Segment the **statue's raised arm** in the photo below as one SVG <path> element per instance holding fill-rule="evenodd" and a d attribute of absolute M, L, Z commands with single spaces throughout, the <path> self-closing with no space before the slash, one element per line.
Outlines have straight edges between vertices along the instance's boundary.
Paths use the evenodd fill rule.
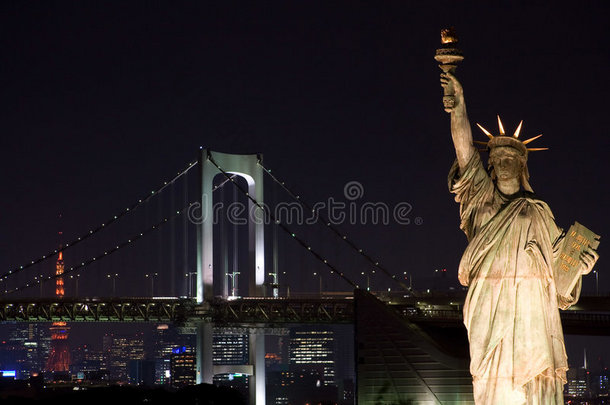
<path fill-rule="evenodd" d="M 472 157 L 477 152 L 473 145 L 472 133 L 465 105 L 463 89 L 460 83 L 454 75 L 449 72 L 443 72 L 440 79 L 442 88 L 452 88 L 454 100 L 453 106 L 449 106 L 445 105 L 445 111 L 451 114 L 451 129 L 452 137 L 460 170 L 462 172 Z"/>

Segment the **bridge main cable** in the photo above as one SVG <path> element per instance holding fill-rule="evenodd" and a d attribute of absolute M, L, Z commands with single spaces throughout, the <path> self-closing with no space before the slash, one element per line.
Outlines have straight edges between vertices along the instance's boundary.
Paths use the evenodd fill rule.
<path fill-rule="evenodd" d="M 192 206 L 196 203 L 192 202 L 185 207 L 169 217 L 164 218 L 160 221 L 143 231 L 134 235 L 126 241 L 114 246 L 113 248 L 107 250 L 103 253 L 89 259 L 76 266 L 71 267 L 62 274 L 55 274 L 45 277 L 41 277 L 34 282 L 27 283 L 23 284 L 19 287 L 4 291 L 5 294 L 9 294 L 29 288 L 58 278 L 81 269 L 92 263 L 97 261 L 114 253 L 123 247 L 127 246 L 151 232 L 158 229 L 170 221 L 181 215 L 186 211 L 188 212 L 191 206 Z M 237 175 L 232 175 L 230 178 L 225 180 L 220 184 L 214 187 L 213 192 L 222 187 Z"/>
<path fill-rule="evenodd" d="M 405 290 L 412 290 L 398 279 L 395 274 L 393 274 L 385 268 L 379 264 L 379 262 L 369 255 L 367 254 L 336 227 L 325 217 L 320 214 L 315 216 L 317 222 L 325 226 L 333 232 L 338 238 L 342 240 L 351 248 L 364 258 L 376 268 L 396 282 Z M 285 183 L 279 180 L 276 176 L 272 174 L 270 170 L 264 166 L 259 159 L 258 165 L 283 189 L 296 201 L 306 209 L 311 212 L 315 212 L 314 208 L 305 201 L 300 198 L 300 195 L 295 193 L 285 185 Z"/>
<path fill-rule="evenodd" d="M 27 283 L 9 290 L 4 291 L 5 294 L 9 294 L 29 288 L 50 281 L 81 269 L 103 258 L 108 256 L 122 248 L 129 245 L 139 239 L 155 230 L 156 230 L 171 220 L 177 217 L 189 209 L 195 203 L 189 203 L 184 209 L 177 211 L 172 216 L 164 218 L 158 222 L 141 232 L 134 235 L 127 240 L 107 250 L 102 253 L 66 270 L 61 274 L 55 274 L 45 277 L 41 277 L 35 282 Z"/>
<path fill-rule="evenodd" d="M 359 288 L 358 285 L 348 278 L 344 273 L 340 271 L 317 252 L 311 248 L 312 247 L 300 238 L 285 225 L 275 218 L 275 216 L 264 207 L 235 181 L 234 176 L 231 176 L 214 161 L 210 149 L 207 152 L 207 158 L 227 179 L 227 181 L 231 181 L 238 190 L 243 194 L 265 214 L 278 226 L 285 232 L 287 233 L 302 246 L 308 250 L 314 257 L 328 267 L 331 273 L 339 276 L 354 288 Z"/>
<path fill-rule="evenodd" d="M 195 166 L 199 162 L 192 162 L 183 170 L 170 180 L 164 182 L 162 186 L 152 192 L 145 197 L 132 204 L 97 227 L 70 242 L 65 244 L 62 251 L 74 246 L 90 237 L 106 227 L 107 226 L 117 221 L 124 216 L 133 211 L 156 195 L 160 194 L 163 190 L 171 185 L 179 178 Z M 4 281 L 9 277 L 43 261 L 52 257 L 59 252 L 59 249 L 55 249 L 40 257 L 5 273 L 0 276 L 0 282 Z"/>

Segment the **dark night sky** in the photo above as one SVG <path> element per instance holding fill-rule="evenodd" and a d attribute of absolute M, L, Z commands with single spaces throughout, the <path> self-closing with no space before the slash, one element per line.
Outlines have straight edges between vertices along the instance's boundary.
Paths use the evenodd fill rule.
<path fill-rule="evenodd" d="M 344 184 L 355 179 L 365 186 L 365 201 L 409 202 L 424 224 L 350 227 L 355 240 L 397 272 L 407 269 L 420 277 L 445 266 L 453 278 L 466 241 L 458 226 L 458 208 L 447 190 L 446 175 L 454 157 L 447 116 L 443 111 L 434 52 L 439 44 L 439 28 L 455 25 L 466 58 L 457 71 L 464 86 L 470 119 L 496 132 L 495 117 L 499 113 L 509 131 L 524 119 L 523 138 L 545 133 L 533 146 L 549 146 L 551 151 L 531 154 L 529 164 L 533 189 L 550 205 L 560 226 L 567 227 L 576 219 L 604 237 L 610 236 L 608 133 L 608 6 L 601 2 L 585 2 L 564 7 L 557 5 L 479 5 L 463 2 L 258 2 L 254 3 L 198 2 L 4 2 L 0 6 L 0 127 L 3 135 L 0 168 L 4 178 L 0 220 L 0 268 L 7 269 L 41 255 L 56 244 L 57 214 L 63 212 L 65 234 L 68 239 L 120 210 L 195 159 L 200 145 L 227 152 L 262 152 L 267 165 L 297 188 L 311 202 L 342 196 Z M 600 245 L 600 291 L 610 291 L 610 277 L 604 270 L 608 242 Z M 592 292 L 591 276 L 584 284 Z M 475 140 L 485 136 L 475 130 Z"/>

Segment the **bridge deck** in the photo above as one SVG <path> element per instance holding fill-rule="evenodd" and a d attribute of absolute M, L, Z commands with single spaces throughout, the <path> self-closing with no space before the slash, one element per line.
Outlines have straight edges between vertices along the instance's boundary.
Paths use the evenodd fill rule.
<path fill-rule="evenodd" d="M 221 325 L 275 325 L 309 323 L 354 323 L 354 302 L 352 296 L 340 295 L 311 298 L 248 298 L 229 300 L 217 298 L 199 305 L 191 298 L 166 297 L 152 298 L 125 297 L 121 298 L 69 298 L 0 300 L 0 322 L 16 321 L 22 322 L 169 322 L 181 324 L 201 320 Z M 463 300 L 455 297 L 380 297 L 411 322 L 451 328 L 462 328 L 462 316 L 461 309 Z M 566 311 L 560 311 L 565 334 L 610 335 L 610 297 L 582 297 L 578 304 Z"/>

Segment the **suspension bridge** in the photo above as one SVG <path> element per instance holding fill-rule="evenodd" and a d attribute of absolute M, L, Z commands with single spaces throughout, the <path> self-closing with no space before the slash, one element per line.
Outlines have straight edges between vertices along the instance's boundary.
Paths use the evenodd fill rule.
<path fill-rule="evenodd" d="M 195 326 L 197 333 L 197 382 L 211 383 L 215 373 L 212 355 L 214 327 L 271 328 L 288 324 L 358 323 L 358 295 L 351 292 L 367 289 L 371 277 L 384 277 L 390 287 L 374 295 L 392 315 L 424 331 L 451 330 L 463 331 L 461 320 L 462 297 L 458 295 L 419 293 L 406 286 L 407 274 L 387 268 L 321 212 L 264 165 L 260 154 L 237 155 L 217 152 L 202 148 L 198 160 L 148 194 L 93 228 L 34 259 L 12 268 L 0 276 L 0 321 L 49 322 L 60 325 L 70 322 L 167 322 Z M 598 297 L 583 297 L 578 305 L 561 313 L 566 333 L 610 335 L 610 300 Z M 249 333 L 252 380 L 250 395 L 252 404 L 265 405 L 265 333 Z M 307 264 L 309 285 L 321 284 L 318 292 L 306 294 L 294 287 L 290 290 L 286 268 L 300 270 Z M 346 271 L 335 253 L 338 245 L 359 259 L 359 265 Z M 290 201 L 283 211 L 270 208 L 269 200 L 278 205 L 278 190 Z M 431 398 L 438 398 L 431 383 L 422 377 L 416 381 Z M 265 177 L 272 183 L 271 199 L 266 200 L 263 186 Z M 421 375 L 410 355 L 403 355 L 415 375 Z M 308 213 L 308 221 L 289 216 L 290 212 Z M 146 268 L 126 275 L 119 268 Z M 316 232 L 325 232 L 327 240 L 310 231 L 308 227 L 317 226 Z M 285 254 L 281 265 L 282 251 L 297 248 L 299 253 Z M 53 271 L 45 264 L 59 258 Z M 322 289 L 322 274 L 327 280 L 327 292 Z M 127 236 L 118 236 L 111 228 L 118 228 Z M 193 182 L 189 173 L 196 167 L 197 175 Z M 130 258 L 122 253 L 130 250 L 135 252 Z M 64 267 L 63 256 L 71 263 Z M 176 191 L 180 182 L 184 190 Z M 153 239 L 153 246 L 144 243 Z"/>

